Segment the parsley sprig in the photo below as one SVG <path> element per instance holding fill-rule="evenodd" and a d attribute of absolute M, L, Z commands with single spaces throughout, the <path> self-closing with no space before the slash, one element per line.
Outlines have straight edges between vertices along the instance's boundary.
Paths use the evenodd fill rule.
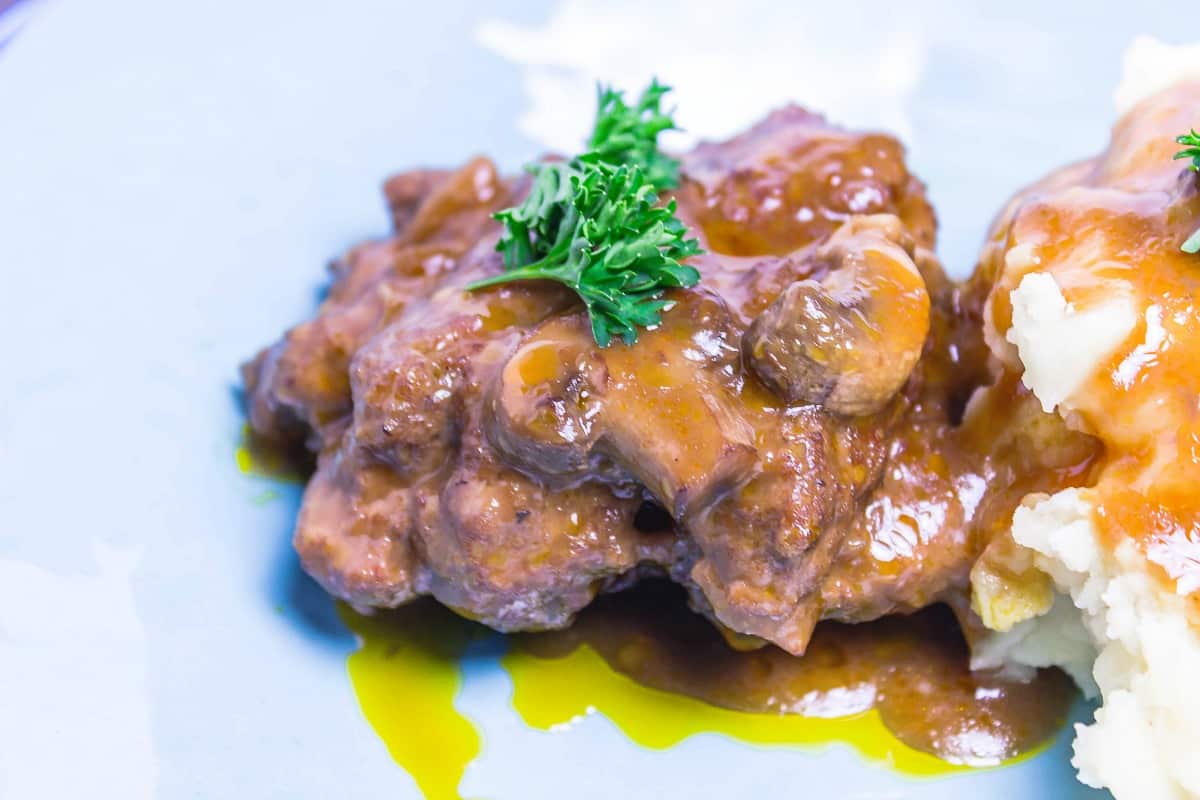
<path fill-rule="evenodd" d="M 679 182 L 679 162 L 657 150 L 657 138 L 660 132 L 678 129 L 670 114 L 661 110 L 662 97 L 671 90 L 654 79 L 633 107 L 627 106 L 622 93 L 609 87 L 600 87 L 596 122 L 588 144 L 590 151 L 609 163 L 638 165 L 645 173 L 647 181 L 659 191 L 677 186 Z"/>
<path fill-rule="evenodd" d="M 675 127 L 673 119 L 661 111 L 661 99 L 670 89 L 653 81 L 633 107 L 627 105 L 619 91 L 600 89 L 597 116 L 588 151 L 567 162 L 538 163 L 528 166 L 535 180 L 524 202 L 494 215 L 505 227 L 496 249 L 504 254 L 505 272 L 470 284 L 470 290 L 512 281 L 542 279 L 560 282 L 579 294 L 589 314 L 594 340 L 605 348 L 616 337 L 632 345 L 638 338 L 638 329 L 658 324 L 671 302 L 661 298 L 666 288 L 695 286 L 701 275 L 682 260 L 700 252 L 696 239 L 686 239 L 687 227 L 678 219 L 674 200 L 660 206 L 657 192 L 678 184 L 679 163 L 657 150 L 657 134 Z"/>
<path fill-rule="evenodd" d="M 1183 149 L 1174 154 L 1174 159 L 1189 158 L 1193 162 L 1187 167 L 1194 172 L 1200 172 L 1200 136 L 1193 128 L 1189 133 L 1178 136 L 1175 140 L 1177 144 L 1182 145 Z M 1181 250 L 1190 254 L 1200 253 L 1200 229 L 1196 229 L 1181 246 Z"/>
<path fill-rule="evenodd" d="M 1175 140 L 1177 144 L 1184 146 L 1184 148 L 1176 153 L 1173 159 L 1189 158 L 1193 161 L 1189 168 L 1194 171 L 1200 172 L 1200 136 L 1193 128 L 1189 133 L 1178 136 Z"/>

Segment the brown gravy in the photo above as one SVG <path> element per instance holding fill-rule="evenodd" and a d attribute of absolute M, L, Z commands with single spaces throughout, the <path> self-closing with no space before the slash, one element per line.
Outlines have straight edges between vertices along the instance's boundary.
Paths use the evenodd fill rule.
<path fill-rule="evenodd" d="M 584 644 L 596 651 L 613 669 L 646 686 L 689 696 L 722 708 L 766 714 L 798 714 L 809 717 L 845 717 L 876 708 L 887 728 L 905 744 L 954 764 L 992 765 L 1028 752 L 1050 739 L 1063 725 L 1076 693 L 1069 679 L 1057 669 L 1043 670 L 1028 684 L 969 669 L 967 649 L 952 611 L 942 604 L 906 617 L 893 616 L 862 624 L 820 623 L 804 657 L 795 657 L 772 645 L 744 652 L 731 648 L 710 623 L 686 609 L 679 587 L 654 580 L 619 594 L 601 597 L 581 613 L 575 624 L 567 630 L 513 636 L 516 646 L 540 658 L 561 658 Z"/>
<path fill-rule="evenodd" d="M 1071 398 L 1069 415 L 1075 427 L 1095 435 L 1104 446 L 1104 458 L 1091 495 L 1104 544 L 1115 553 L 1127 542 L 1136 546 L 1168 591 L 1187 596 L 1194 624 L 1200 624 L 1200 410 L 1200 256 L 1183 252 L 1180 247 L 1200 222 L 1200 186 L 1196 175 L 1171 157 L 1178 149 L 1174 136 L 1193 127 L 1200 82 L 1182 83 L 1131 111 L 1117 124 L 1109 150 L 1095 159 L 1056 173 L 1018 198 L 994 236 L 1005 246 L 993 249 L 983 265 L 983 277 L 999 276 L 990 298 L 992 325 L 998 334 L 1011 328 L 1012 310 L 1009 294 L 1031 270 L 1050 273 L 1070 304 L 1081 309 L 1116 298 L 1128 298 L 1138 321 L 1127 338 Z M 1026 248 L 1026 258 L 1006 258 L 1017 247 Z"/>

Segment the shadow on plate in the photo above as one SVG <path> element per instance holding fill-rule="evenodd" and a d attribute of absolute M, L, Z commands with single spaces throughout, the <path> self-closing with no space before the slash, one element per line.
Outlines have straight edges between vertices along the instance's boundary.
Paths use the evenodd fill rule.
<path fill-rule="evenodd" d="M 243 387 L 235 383 L 230 388 L 230 396 L 240 424 L 233 464 L 247 481 L 253 481 L 262 488 L 258 496 L 271 502 L 253 501 L 262 505 L 263 535 L 269 536 L 275 549 L 264 582 L 266 599 L 279 615 L 307 638 L 327 648 L 335 648 L 341 654 L 354 643 L 354 636 L 338 617 L 334 600 L 304 571 L 292 546 L 292 537 L 307 474 L 311 472 L 312 464 L 294 464 L 290 454 L 277 452 L 255 440 L 244 423 L 245 399 Z"/>

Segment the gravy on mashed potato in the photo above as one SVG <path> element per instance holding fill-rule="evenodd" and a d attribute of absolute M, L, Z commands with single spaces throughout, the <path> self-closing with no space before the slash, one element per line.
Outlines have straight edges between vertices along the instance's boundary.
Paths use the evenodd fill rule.
<path fill-rule="evenodd" d="M 1200 669 L 1200 329 L 1200 258 L 1179 248 L 1200 223 L 1200 193 L 1195 173 L 1173 158 L 1176 136 L 1195 127 L 1200 106 L 1200 81 L 1182 81 L 1136 103 L 1116 123 L 1108 149 L 1098 157 L 1060 170 L 1019 195 L 997 221 L 974 280 L 990 288 L 985 311 L 987 341 L 1004 372 L 1020 375 L 1047 411 L 1055 411 L 1074 429 L 1095 437 L 1104 447 L 1095 481 L 1087 487 L 1029 496 L 1014 515 L 1012 535 L 996 538 L 973 571 L 975 608 L 996 633 L 977 645 L 977 663 L 1060 664 L 1104 700 L 1093 725 L 1079 728 L 1074 760 L 1085 783 L 1111 789 L 1118 800 L 1171 800 L 1200 797 L 1200 699 L 1193 686 Z"/>

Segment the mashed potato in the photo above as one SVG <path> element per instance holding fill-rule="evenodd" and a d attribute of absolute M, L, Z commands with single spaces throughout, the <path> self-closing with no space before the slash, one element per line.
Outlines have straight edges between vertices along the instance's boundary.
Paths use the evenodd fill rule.
<path fill-rule="evenodd" d="M 995 275 L 988 316 L 988 339 L 999 361 L 1018 373 L 1046 411 L 1060 413 L 1070 426 L 1097 436 L 1105 445 L 1106 456 L 1092 487 L 1027 497 L 1014 516 L 1011 533 L 992 542 L 972 573 L 973 606 L 992 634 L 973 644 L 974 666 L 1016 669 L 1059 664 L 1102 703 L 1092 724 L 1078 727 L 1073 762 L 1083 783 L 1110 789 L 1118 800 L 1192 800 L 1200 797 L 1200 625 L 1200 481 L 1200 375 L 1199 290 L 1200 256 L 1181 256 L 1177 247 L 1200 220 L 1195 177 L 1171 161 L 1174 135 L 1200 125 L 1200 82 L 1178 83 L 1178 77 L 1200 79 L 1200 47 L 1175 49 L 1140 39 L 1127 61 L 1127 77 L 1116 95 L 1124 116 L 1106 153 L 1075 172 L 1077 185 L 1045 184 L 1028 191 L 997 224 L 998 264 L 980 266 Z"/>
<path fill-rule="evenodd" d="M 1030 497 L 1014 516 L 1013 538 L 1035 554 L 1035 566 L 1052 577 L 1057 587 L 1069 596 L 1077 612 L 1061 599 L 1048 614 L 1022 622 L 982 643 L 975 653 L 976 666 L 998 666 L 1004 663 L 1035 666 L 1060 665 L 1090 694 L 1098 690 L 1104 701 L 1091 726 L 1078 726 L 1074 762 L 1083 783 L 1110 789 L 1119 800 L 1171 800 L 1200 797 L 1200 762 L 1193 757 L 1200 732 L 1200 695 L 1191 688 L 1200 671 L 1200 636 L 1188 622 L 1183 597 L 1162 590 L 1147 573 L 1129 544 L 1112 553 L 1100 543 L 1087 490 L 1067 490 L 1051 496 Z"/>
<path fill-rule="evenodd" d="M 1098 365 L 1128 337 L 1137 322 L 1136 311 L 1128 297 L 1116 297 L 1084 310 L 1077 310 L 1067 301 L 1050 274 L 1034 272 L 1026 275 L 1010 296 L 1012 307 L 1012 325 L 1005 338 L 1016 346 L 1024 368 L 1023 381 L 1041 402 L 1045 412 L 1053 411 L 1082 387 Z"/>

